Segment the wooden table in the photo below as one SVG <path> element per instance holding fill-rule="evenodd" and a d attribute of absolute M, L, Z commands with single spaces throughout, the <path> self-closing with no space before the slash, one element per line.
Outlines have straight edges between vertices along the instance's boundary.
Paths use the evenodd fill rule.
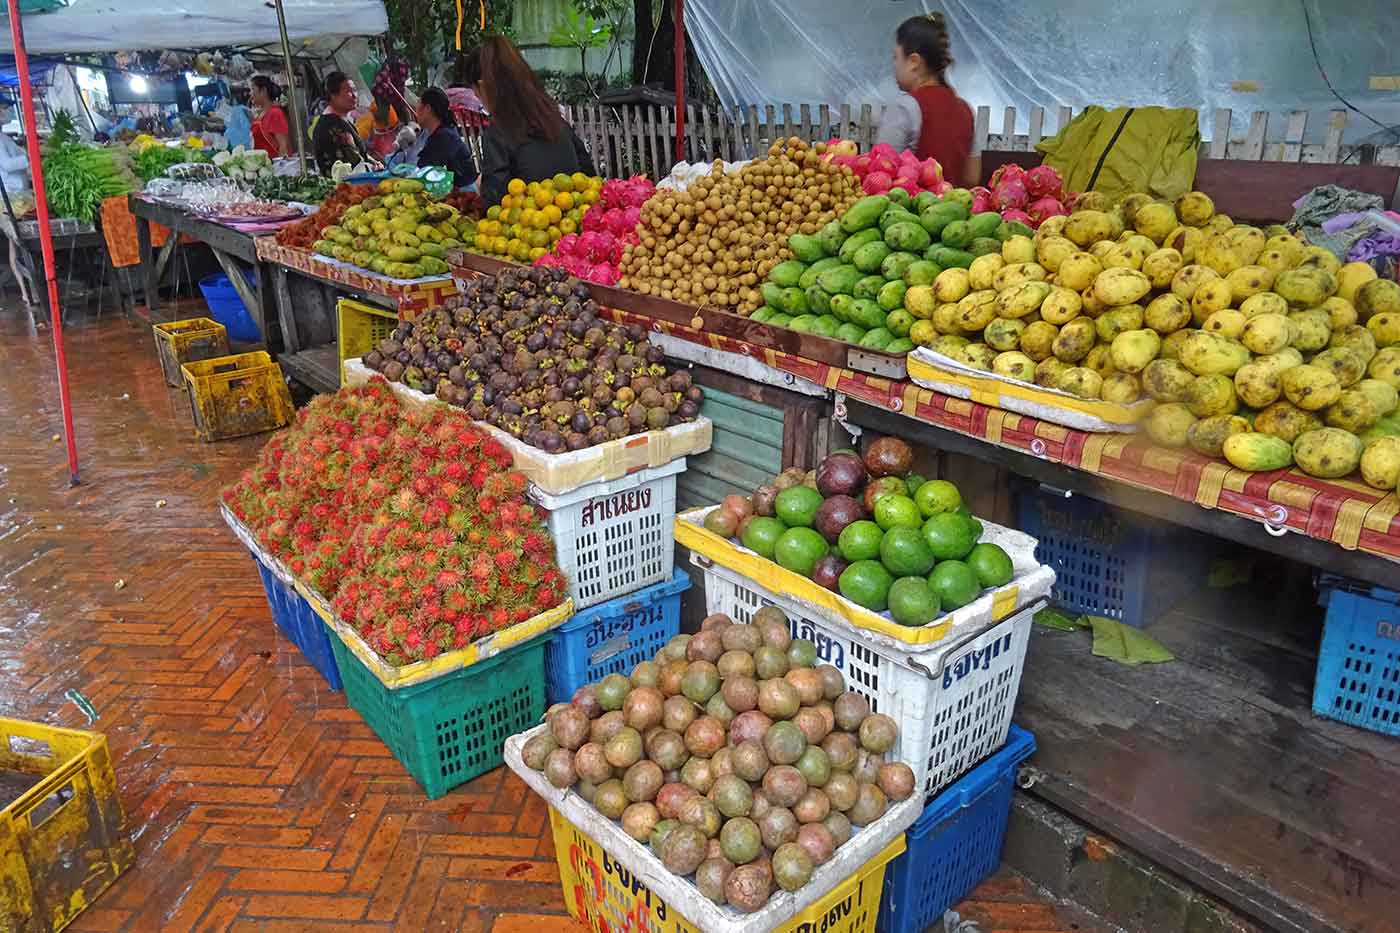
<path fill-rule="evenodd" d="M 265 343 L 270 345 L 267 309 L 264 302 L 266 270 L 258 259 L 254 236 L 202 218 L 176 205 L 135 194 L 128 197 L 129 209 L 136 218 L 146 304 L 154 316 L 159 310 L 158 286 L 183 235 L 188 235 L 208 246 L 252 317 Z M 158 253 L 153 250 L 150 226 L 153 221 L 173 231 Z M 248 263 L 253 269 L 253 281 L 248 283 L 238 262 Z"/>

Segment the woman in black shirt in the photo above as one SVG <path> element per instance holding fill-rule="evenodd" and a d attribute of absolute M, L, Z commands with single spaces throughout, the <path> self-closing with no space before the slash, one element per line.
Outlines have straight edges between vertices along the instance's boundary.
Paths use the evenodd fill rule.
<path fill-rule="evenodd" d="M 575 172 L 595 175 L 594 164 L 582 141 L 564 119 L 557 104 L 543 90 L 536 75 L 507 37 L 492 35 L 469 55 L 464 65 L 465 84 L 472 86 L 490 112 L 491 124 L 483 134 L 482 196 L 487 205 L 499 203 L 506 193 L 508 181 L 517 177 L 528 183 Z"/>
<path fill-rule="evenodd" d="M 476 182 L 478 173 L 473 157 L 458 133 L 446 93 L 437 87 L 429 87 L 420 98 L 416 116 L 423 131 L 428 137 L 417 158 L 418 167 L 438 166 L 453 172 L 455 188 L 467 188 Z"/>

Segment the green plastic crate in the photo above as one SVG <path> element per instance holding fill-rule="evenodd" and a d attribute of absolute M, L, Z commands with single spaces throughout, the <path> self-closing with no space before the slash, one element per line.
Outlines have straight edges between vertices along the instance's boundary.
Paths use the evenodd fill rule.
<path fill-rule="evenodd" d="M 546 703 L 545 650 L 551 638 L 547 635 L 502 652 L 498 655 L 434 679 L 392 690 L 386 687 L 330 629 L 330 638 L 348 702 L 365 720 L 432 799 L 502 764 L 505 738 L 538 724 Z"/>

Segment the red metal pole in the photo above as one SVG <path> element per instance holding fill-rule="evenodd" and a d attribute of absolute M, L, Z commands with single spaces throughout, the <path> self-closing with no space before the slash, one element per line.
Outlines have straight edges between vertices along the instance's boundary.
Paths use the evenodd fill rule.
<path fill-rule="evenodd" d="M 686 159 L 685 146 L 685 41 L 683 11 L 684 0 L 675 0 L 673 16 L 674 34 L 674 42 L 676 114 L 675 160 L 679 163 Z"/>
<path fill-rule="evenodd" d="M 13 46 L 22 101 L 28 158 L 33 182 L 42 255 L 45 271 L 59 382 L 59 390 L 71 484 L 79 483 L 77 456 L 63 336 L 62 312 L 59 302 L 53 245 L 50 230 L 50 220 L 45 188 L 27 53 L 24 42 L 22 22 L 17 0 L 7 0 Z"/>

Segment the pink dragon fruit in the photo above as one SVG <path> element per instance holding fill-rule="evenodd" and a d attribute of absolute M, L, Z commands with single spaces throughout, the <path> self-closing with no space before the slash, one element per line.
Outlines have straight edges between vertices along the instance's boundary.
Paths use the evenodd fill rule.
<path fill-rule="evenodd" d="M 935 194 L 942 195 L 954 189 L 955 186 L 949 181 L 944 180 L 939 182 L 936 186 L 929 189 L 935 193 Z"/>
<path fill-rule="evenodd" d="M 605 218 L 605 230 L 613 236 L 623 236 L 632 231 L 634 225 L 628 226 L 626 209 L 615 209 L 608 212 Z"/>
<path fill-rule="evenodd" d="M 556 243 L 554 251 L 560 255 L 571 255 L 575 253 L 579 238 L 579 234 L 564 234 Z"/>
<path fill-rule="evenodd" d="M 1043 197 L 1035 201 L 1029 206 L 1028 213 L 1031 225 L 1038 228 L 1042 222 L 1052 216 L 1065 215 L 1070 213 L 1062 202 L 1053 197 Z"/>
<path fill-rule="evenodd" d="M 853 169 L 857 176 L 863 178 L 871 171 L 872 157 L 868 154 L 864 154 L 856 157 Z"/>
<path fill-rule="evenodd" d="M 882 171 L 872 171 L 863 178 L 862 187 L 867 193 L 873 195 L 886 193 L 893 184 L 893 179 L 889 173 Z"/>
<path fill-rule="evenodd" d="M 992 175 L 988 183 L 988 187 L 994 190 L 1004 181 L 1013 180 L 1023 180 L 1026 173 L 1025 169 L 1015 163 L 1009 163 L 997 169 Z"/>
<path fill-rule="evenodd" d="M 971 213 L 982 213 L 995 210 L 996 206 L 995 198 L 989 188 L 978 186 L 971 189 L 972 196 Z"/>
<path fill-rule="evenodd" d="M 600 231 L 591 245 L 587 253 L 587 257 L 591 262 L 598 263 L 608 260 L 612 255 L 617 244 L 617 239 L 612 233 L 605 231 Z"/>
<path fill-rule="evenodd" d="M 591 206 L 583 215 L 581 225 L 582 231 L 589 232 L 604 229 L 607 210 L 600 202 Z"/>
<path fill-rule="evenodd" d="M 872 172 L 882 172 L 892 177 L 897 173 L 898 165 L 895 159 L 887 156 L 880 155 L 873 158 L 871 164 L 871 168 Z"/>
<path fill-rule="evenodd" d="M 922 187 L 929 190 L 935 190 L 938 184 L 943 181 L 942 170 L 938 162 L 932 158 L 928 158 L 920 165 L 919 182 Z"/>
<path fill-rule="evenodd" d="M 1021 210 L 1028 206 L 1030 199 L 1022 178 L 1011 179 L 1003 178 L 1000 183 L 993 187 L 993 191 L 998 209 L 1003 210 L 1014 209 Z"/>
<path fill-rule="evenodd" d="M 591 266 L 585 275 L 588 280 L 602 285 L 615 285 L 619 278 L 618 268 L 609 263 L 599 263 Z"/>
<path fill-rule="evenodd" d="M 1062 191 L 1062 179 L 1058 172 L 1052 167 L 1048 165 L 1041 165 L 1032 168 L 1025 173 L 1024 183 L 1031 198 L 1036 200 L 1047 197 L 1058 198 Z"/>
<path fill-rule="evenodd" d="M 1003 222 L 1019 222 L 1029 226 L 1033 226 L 1030 215 L 1025 211 L 1018 209 L 1008 209 L 1001 212 Z"/>

